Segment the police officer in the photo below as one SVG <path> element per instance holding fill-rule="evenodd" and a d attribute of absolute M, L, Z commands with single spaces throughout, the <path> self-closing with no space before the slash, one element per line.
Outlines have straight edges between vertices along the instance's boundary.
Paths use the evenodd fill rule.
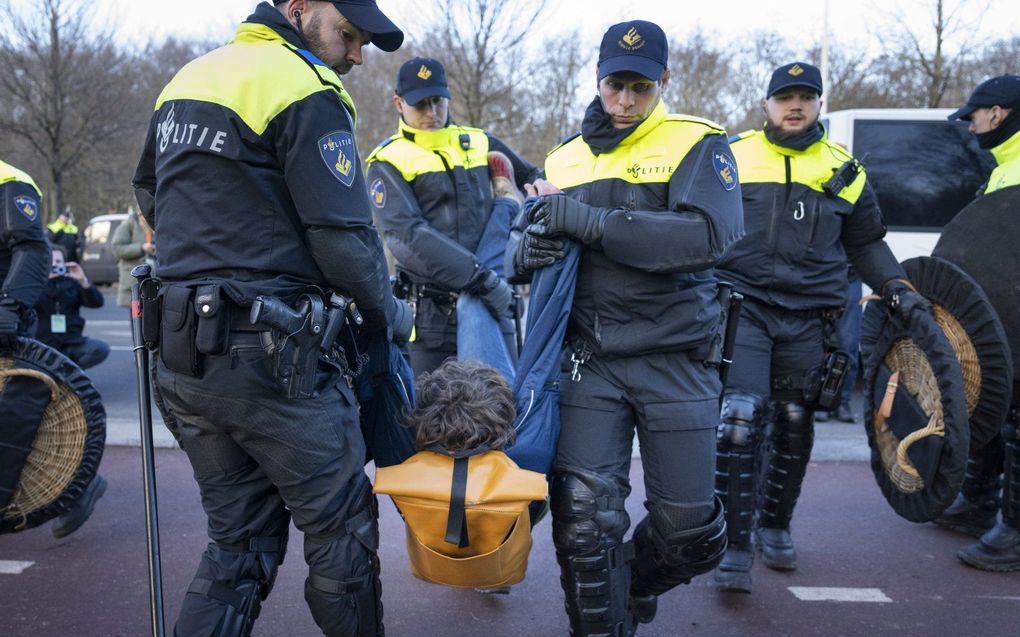
<path fill-rule="evenodd" d="M 79 262 L 79 248 L 81 244 L 81 236 L 79 228 L 74 224 L 68 212 L 61 212 L 56 220 L 46 225 L 47 236 L 52 244 L 61 247 L 68 261 Z"/>
<path fill-rule="evenodd" d="M 562 428 L 552 472 L 550 493 L 554 540 L 572 635 L 628 635 L 634 624 L 653 620 L 658 596 L 716 566 L 726 544 L 722 504 L 713 496 L 714 440 L 721 386 L 718 373 L 704 363 L 718 330 L 720 310 L 713 266 L 743 233 L 739 182 L 724 130 L 707 120 L 668 113 L 660 95 L 669 78 L 667 40 L 661 28 L 652 22 L 634 20 L 610 26 L 602 38 L 596 74 L 598 93 L 585 112 L 581 132 L 550 152 L 544 167 L 548 182 L 540 179 L 528 193 L 543 195 L 530 211 L 531 222 L 518 245 L 512 247 L 518 274 L 548 261 L 557 249 L 540 241 L 565 237 L 580 243 L 582 250 L 567 334 L 569 364 L 560 382 Z M 631 522 L 623 505 L 630 490 L 628 474 L 635 428 L 643 457 L 647 515 L 637 525 L 631 542 L 622 542 Z"/>
<path fill-rule="evenodd" d="M 28 174 L 0 160 L 0 279 L 0 351 L 14 346 L 16 336 L 33 336 L 36 323 L 35 306 L 45 289 L 50 270 L 51 250 L 41 223 L 41 191 Z M 90 516 L 98 499 L 104 494 L 107 484 L 104 477 L 97 475 L 88 485 L 80 498 L 74 502 L 68 510 L 56 519 L 51 529 L 55 537 L 62 538 L 78 529 Z"/>
<path fill-rule="evenodd" d="M 1000 434 L 992 439 L 985 448 L 972 450 L 961 492 L 953 503 L 935 522 L 940 525 L 980 538 L 981 542 L 963 547 L 958 554 L 961 560 L 972 567 L 992 571 L 1020 571 L 1020 424 L 1020 407 L 1014 403 Z M 986 194 L 1020 185 L 1020 75 L 1003 75 L 987 80 L 976 87 L 965 105 L 949 116 L 950 120 L 962 119 L 970 123 L 969 129 L 976 137 L 981 148 L 991 151 L 997 164 L 980 194 Z M 1005 466 L 1001 500 L 999 494 L 1000 474 Z M 995 522 L 1001 504 L 1002 521 Z"/>
<path fill-rule="evenodd" d="M 10 347 L 18 335 L 26 335 L 34 320 L 34 307 L 46 283 L 50 266 L 50 250 L 41 223 L 41 192 L 28 174 L 0 160 L 0 205 L 3 213 L 0 217 L 0 323 L 0 347 Z"/>
<path fill-rule="evenodd" d="M 764 131 L 749 131 L 730 140 L 740 174 L 747 234 L 722 261 L 717 272 L 744 295 L 733 359 L 724 392 L 718 436 L 717 494 L 726 502 L 729 546 L 715 577 L 720 591 L 751 592 L 752 530 L 755 517 L 756 461 L 767 423 L 771 418 L 769 455 L 765 458 L 763 500 L 760 510 L 758 540 L 764 563 L 772 569 L 795 569 L 796 557 L 790 533 L 790 523 L 810 456 L 813 439 L 813 416 L 827 359 L 833 361 L 837 347 L 835 322 L 847 299 L 847 259 L 871 288 L 881 291 L 900 312 L 926 306 L 923 298 L 907 287 L 902 269 L 884 241 L 885 228 L 875 195 L 861 166 L 839 146 L 829 141 L 819 120 L 822 90 L 820 70 L 802 61 L 775 69 L 762 105 L 766 120 Z"/>
<path fill-rule="evenodd" d="M 415 335 L 409 347 L 411 364 L 417 376 L 436 369 L 446 358 L 457 355 L 456 293 L 464 292 L 478 296 L 500 323 L 507 351 L 515 355 L 514 326 L 508 315 L 513 292 L 501 273 L 502 260 L 495 270 L 481 258 L 483 234 L 492 215 L 505 215 L 507 228 L 517 213 L 517 204 L 511 201 L 515 191 L 538 175 L 538 170 L 493 135 L 482 130 L 453 124 L 449 114 L 450 94 L 443 65 L 432 58 L 416 57 L 403 64 L 398 73 L 393 103 L 400 116 L 397 133 L 378 146 L 367 159 L 371 197 L 383 235 L 397 263 L 397 270 L 410 281 L 416 306 Z M 493 192 L 489 179 L 499 185 L 498 178 L 503 179 L 503 191 Z M 497 251 L 502 254 L 505 243 Z"/>
<path fill-rule="evenodd" d="M 327 636 L 382 635 L 376 507 L 363 466 L 366 450 L 349 381 L 319 358 L 320 343 L 312 339 L 309 351 L 293 348 L 321 325 L 323 288 L 353 297 L 364 319 L 362 331 L 387 330 L 395 310 L 381 242 L 375 230 L 354 136 L 355 107 L 339 76 L 362 62 L 362 48 L 370 42 L 386 52 L 398 49 L 404 35 L 371 1 L 278 0 L 275 6 L 262 2 L 239 27 L 232 42 L 189 63 L 166 85 L 157 104 L 134 182 L 141 210 L 158 236 L 162 313 L 154 381 L 165 420 L 189 458 L 200 488 L 211 540 L 184 598 L 175 635 L 247 635 L 284 556 L 290 518 L 304 534 L 304 555 L 309 568 L 304 595 L 315 621 Z M 296 313 L 301 327 L 288 334 L 249 319 L 249 309 L 260 295 L 258 308 L 288 306 L 274 322 Z M 314 388 L 293 393 L 294 369 L 304 369 L 311 355 Z"/>

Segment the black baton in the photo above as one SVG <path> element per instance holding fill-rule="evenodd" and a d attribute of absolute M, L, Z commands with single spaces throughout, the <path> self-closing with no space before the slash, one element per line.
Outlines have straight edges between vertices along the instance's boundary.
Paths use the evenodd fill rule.
<path fill-rule="evenodd" d="M 148 350 L 143 339 L 143 311 L 141 286 L 150 287 L 154 281 L 151 277 L 152 267 L 146 263 L 132 268 L 131 274 L 138 283 L 132 287 L 131 317 L 133 348 L 137 372 L 138 397 L 143 474 L 144 497 L 146 509 L 146 522 L 150 595 L 151 628 L 153 637 L 164 637 L 163 603 L 159 538 L 152 429 L 151 396 Z"/>

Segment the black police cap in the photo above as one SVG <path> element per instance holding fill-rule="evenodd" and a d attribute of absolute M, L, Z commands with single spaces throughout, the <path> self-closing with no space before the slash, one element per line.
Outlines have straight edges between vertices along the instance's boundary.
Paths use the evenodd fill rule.
<path fill-rule="evenodd" d="M 434 59 L 423 57 L 415 57 L 403 64 L 398 72 L 396 94 L 413 106 L 425 99 L 436 96 L 451 98 L 445 75 L 445 70 L 442 64 Z"/>
<path fill-rule="evenodd" d="M 397 50 L 403 42 L 404 34 L 379 8 L 375 0 L 327 0 L 334 4 L 342 15 L 356 26 L 371 34 L 370 42 L 375 45 L 383 51 L 392 52 Z M 283 4 L 287 0 L 273 0 L 275 5 Z"/>
<path fill-rule="evenodd" d="M 773 73 L 768 88 L 766 98 L 771 97 L 776 93 L 784 89 L 792 87 L 807 87 L 817 92 L 820 97 L 823 92 L 823 88 L 821 74 L 818 68 L 805 62 L 795 62 L 778 67 Z"/>
<path fill-rule="evenodd" d="M 1009 108 L 1020 107 L 1020 75 L 1002 75 L 987 80 L 976 87 L 968 99 L 966 104 L 948 116 L 948 120 L 969 120 L 973 112 L 979 108 L 986 108 L 994 106 Z"/>
<path fill-rule="evenodd" d="M 652 80 L 659 80 L 668 65 L 668 41 L 662 29 L 654 23 L 641 20 L 634 20 L 612 25 L 604 35 L 601 43 L 598 64 L 598 80 L 618 72 L 634 72 Z"/>

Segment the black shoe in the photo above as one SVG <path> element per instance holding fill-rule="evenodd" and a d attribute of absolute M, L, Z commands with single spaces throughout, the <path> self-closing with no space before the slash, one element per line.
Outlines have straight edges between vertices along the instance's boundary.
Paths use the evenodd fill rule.
<path fill-rule="evenodd" d="M 932 521 L 938 526 L 974 537 L 979 538 L 995 526 L 997 517 L 997 507 L 995 501 L 981 502 L 970 500 L 961 493 L 956 498 L 952 504 L 937 518 Z"/>
<path fill-rule="evenodd" d="M 634 630 L 639 623 L 648 623 L 652 622 L 657 612 L 657 595 L 630 595 L 630 612 L 633 619 Z"/>
<path fill-rule="evenodd" d="M 94 509 L 96 503 L 105 492 L 108 483 L 102 476 L 97 474 L 81 496 L 72 506 L 70 510 L 56 518 L 51 528 L 51 532 L 55 538 L 62 538 L 74 532 L 88 520 Z"/>
<path fill-rule="evenodd" d="M 814 420 L 817 422 L 825 422 L 829 421 L 832 417 L 831 412 L 823 410 L 819 410 L 814 412 Z"/>
<path fill-rule="evenodd" d="M 769 528 L 762 527 L 758 531 L 758 545 L 762 552 L 762 561 L 768 567 L 775 570 L 796 570 L 796 553 L 789 530 L 785 529 Z"/>
<path fill-rule="evenodd" d="M 965 564 L 981 570 L 999 572 L 1020 571 L 1020 531 L 1004 522 L 1000 522 L 982 536 L 980 542 L 961 548 L 958 552 L 958 556 Z"/>
<path fill-rule="evenodd" d="M 837 410 L 836 415 L 837 420 L 844 423 L 855 423 L 856 419 L 849 404 L 845 403 L 841 403 Z"/>
<path fill-rule="evenodd" d="M 751 569 L 753 562 L 753 553 L 749 550 L 727 549 L 721 562 L 715 570 L 714 575 L 717 591 L 724 592 L 751 593 Z"/>

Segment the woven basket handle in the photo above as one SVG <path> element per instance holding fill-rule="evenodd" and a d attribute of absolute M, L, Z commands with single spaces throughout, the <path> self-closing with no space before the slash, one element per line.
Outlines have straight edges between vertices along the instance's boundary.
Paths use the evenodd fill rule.
<path fill-rule="evenodd" d="M 0 378 L 16 376 L 23 376 L 33 378 L 44 382 L 48 385 L 51 395 L 51 402 L 56 401 L 59 394 L 59 387 L 56 381 L 48 375 L 42 372 L 30 369 L 14 368 L 4 370 L 0 370 Z"/>
<path fill-rule="evenodd" d="M 899 444 L 896 451 L 896 455 L 897 463 L 904 472 L 914 477 L 920 477 L 919 473 L 909 460 L 907 456 L 907 451 L 910 445 L 922 438 L 934 435 L 935 436 L 943 437 L 945 433 L 944 427 L 941 422 L 937 422 L 937 415 L 933 414 L 930 419 L 928 425 L 922 429 L 914 431 L 903 439 Z"/>

